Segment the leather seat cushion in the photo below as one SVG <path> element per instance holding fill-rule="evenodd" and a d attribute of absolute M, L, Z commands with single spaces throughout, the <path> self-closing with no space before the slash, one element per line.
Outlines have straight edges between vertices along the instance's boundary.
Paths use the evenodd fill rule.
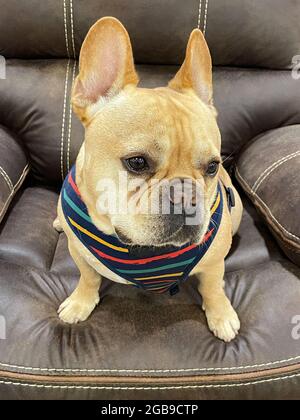
<path fill-rule="evenodd" d="M 252 391 L 246 395 L 273 397 L 288 385 L 288 397 L 297 396 L 298 386 L 292 386 L 299 376 L 299 342 L 292 338 L 292 318 L 298 313 L 300 294 L 300 270 L 286 260 L 274 244 L 267 230 L 257 217 L 251 204 L 245 199 L 246 209 L 239 235 L 235 237 L 232 251 L 227 261 L 226 290 L 242 320 L 242 330 L 237 340 L 228 345 L 215 339 L 208 330 L 194 278 L 182 287 L 181 293 L 171 298 L 167 295 L 157 296 L 105 280 L 101 290 L 101 303 L 86 323 L 73 326 L 64 325 L 59 319 L 56 312 L 59 305 L 73 290 L 78 280 L 78 271 L 68 253 L 65 235 L 53 231 L 52 224 L 56 212 L 57 192 L 43 188 L 29 187 L 17 195 L 3 225 L 0 237 L 0 275 L 1 291 L 0 302 L 1 314 L 6 319 L 7 339 L 0 341 L 0 387 L 5 385 L 5 395 L 34 398 L 36 386 L 40 397 L 47 388 L 48 397 L 72 398 L 77 395 L 83 398 L 113 397 L 115 392 L 124 392 L 125 398 L 152 398 L 164 396 L 174 398 L 179 395 L 174 384 L 185 385 L 180 394 L 180 398 L 194 398 L 221 395 L 242 396 L 244 391 L 236 385 L 243 382 Z M 160 386 L 166 387 L 165 394 L 161 394 Z M 222 389 L 227 383 L 235 386 Z M 138 387 L 138 395 L 133 393 Z"/>
<path fill-rule="evenodd" d="M 300 125 L 273 130 L 256 138 L 245 147 L 236 164 L 236 177 L 258 210 L 267 222 L 283 250 L 294 262 L 300 265 L 300 220 L 299 216 L 300 198 L 299 190 L 300 178 L 300 150 L 299 146 L 300 130 Z"/>

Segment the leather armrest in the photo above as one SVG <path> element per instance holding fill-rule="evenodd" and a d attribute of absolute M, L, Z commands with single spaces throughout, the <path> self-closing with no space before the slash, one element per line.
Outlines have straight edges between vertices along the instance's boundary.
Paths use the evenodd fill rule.
<path fill-rule="evenodd" d="M 291 260 L 300 266 L 300 125 L 294 125 L 270 131 L 254 139 L 242 152 L 237 161 L 235 171 L 237 179 L 267 223 L 282 249 Z"/>
<path fill-rule="evenodd" d="M 10 204 L 16 193 L 24 181 L 29 170 L 29 166 L 27 158 L 22 148 L 12 134 L 5 130 L 4 128 L 0 127 L 0 224 L 3 219 Z"/>

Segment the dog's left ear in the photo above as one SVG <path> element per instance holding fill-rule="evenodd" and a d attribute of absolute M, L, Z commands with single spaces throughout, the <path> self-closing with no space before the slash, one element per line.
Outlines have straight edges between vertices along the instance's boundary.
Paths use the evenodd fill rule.
<path fill-rule="evenodd" d="M 185 60 L 180 69 L 173 79 L 169 83 L 169 87 L 178 91 L 193 90 L 198 95 L 200 99 L 208 105 L 213 106 L 212 72 L 212 62 L 210 52 L 202 32 L 198 29 L 194 29 L 190 36 L 187 47 Z"/>

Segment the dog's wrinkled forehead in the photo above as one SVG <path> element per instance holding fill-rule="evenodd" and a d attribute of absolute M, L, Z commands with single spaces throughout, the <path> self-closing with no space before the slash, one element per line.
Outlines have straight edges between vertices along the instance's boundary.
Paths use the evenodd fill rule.
<path fill-rule="evenodd" d="M 89 123 L 86 132 L 86 140 L 98 138 L 99 146 L 109 145 L 109 153 L 117 148 L 125 154 L 136 153 L 145 151 L 160 154 L 180 152 L 187 157 L 195 153 L 199 155 L 205 153 L 218 154 L 220 146 L 220 136 L 213 111 L 194 95 L 179 93 L 168 88 L 148 89 L 137 89 L 124 90 L 104 105 L 100 102 L 93 107 L 94 114 Z"/>

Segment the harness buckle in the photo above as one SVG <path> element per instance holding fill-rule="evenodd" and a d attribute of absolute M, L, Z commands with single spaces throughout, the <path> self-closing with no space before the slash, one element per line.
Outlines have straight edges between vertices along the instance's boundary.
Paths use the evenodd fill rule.
<path fill-rule="evenodd" d="M 226 189 L 227 199 L 229 210 L 231 210 L 231 208 L 235 207 L 235 198 L 234 193 L 232 189 L 233 188 L 228 187 L 224 188 Z"/>

